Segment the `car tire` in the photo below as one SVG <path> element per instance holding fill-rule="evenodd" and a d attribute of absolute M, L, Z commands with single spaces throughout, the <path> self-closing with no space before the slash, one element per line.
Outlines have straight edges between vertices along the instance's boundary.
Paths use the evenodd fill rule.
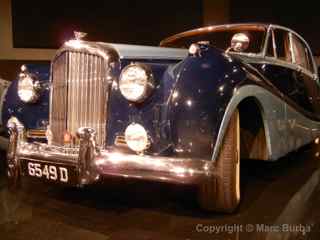
<path fill-rule="evenodd" d="M 231 117 L 223 141 L 218 158 L 214 164 L 212 171 L 214 172 L 211 176 L 206 178 L 199 186 L 198 200 L 201 207 L 206 210 L 212 211 L 227 212 L 231 213 L 236 209 L 240 201 L 240 122 L 238 109 L 236 110 Z"/>

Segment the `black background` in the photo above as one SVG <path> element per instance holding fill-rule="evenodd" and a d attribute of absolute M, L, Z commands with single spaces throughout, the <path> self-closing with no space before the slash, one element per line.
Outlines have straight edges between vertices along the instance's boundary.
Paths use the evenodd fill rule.
<path fill-rule="evenodd" d="M 231 18 L 232 22 L 253 22 L 251 21 L 263 22 L 279 24 L 291 28 L 303 36 L 311 46 L 313 51 L 318 55 L 320 54 L 320 2 L 315 0 L 308 0 L 304 1 L 300 0 L 268 0 L 264 1 L 258 0 L 232 0 L 231 9 Z"/>
<path fill-rule="evenodd" d="M 17 0 L 12 0 L 14 43 L 14 47 L 39 48 L 58 48 L 65 41 L 73 37 L 73 30 L 88 32 L 88 40 L 122 43 L 156 45 L 164 38 L 176 33 L 198 27 L 203 26 L 203 0 L 141 0 L 137 1 L 131 0 L 91 0 L 83 1 L 67 0 L 63 1 L 59 0 L 52 1 L 38 0 L 21 1 Z M 251 0 L 230 0 L 230 22 L 263 22 L 279 24 L 292 28 L 302 35 L 311 45 L 314 52 L 320 54 L 320 9 L 316 1 L 293 1 L 269 0 L 265 1 Z M 214 17 L 216 9 L 209 9 L 210 14 Z"/>
<path fill-rule="evenodd" d="M 154 45 L 158 45 L 162 39 L 178 32 L 198 27 L 202 25 L 202 1 L 198 0 L 189 1 L 161 0 L 163 1 L 145 0 L 134 1 L 132 0 L 91 0 L 83 1 L 67 0 L 63 1 L 59 0 L 52 1 L 38 0 L 21 1 L 17 0 L 12 0 L 12 6 L 14 41 L 14 47 L 21 48 L 58 48 L 63 42 L 73 37 L 73 30 L 88 32 L 88 40 L 121 43 Z"/>

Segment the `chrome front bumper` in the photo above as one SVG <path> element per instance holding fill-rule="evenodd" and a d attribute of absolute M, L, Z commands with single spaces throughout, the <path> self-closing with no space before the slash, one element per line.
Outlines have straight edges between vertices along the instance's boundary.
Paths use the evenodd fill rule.
<path fill-rule="evenodd" d="M 129 178 L 134 178 L 173 183 L 186 184 L 196 184 L 204 178 L 214 175 L 211 162 L 197 159 L 176 158 L 130 154 L 114 149 L 100 149 L 96 146 L 95 139 L 95 131 L 90 128 L 80 128 L 78 134 L 80 141 L 80 148 L 70 148 L 60 147 L 39 143 L 28 143 L 23 136 L 23 127 L 12 124 L 9 126 L 10 134 L 10 140 L 7 159 L 8 163 L 8 177 L 15 182 L 19 180 L 20 176 L 26 173 L 21 166 L 21 162 L 26 160 L 31 161 L 36 161 L 48 163 L 73 166 L 77 172 L 77 185 L 81 186 L 95 182 L 101 177 L 106 176 L 119 176 Z"/>

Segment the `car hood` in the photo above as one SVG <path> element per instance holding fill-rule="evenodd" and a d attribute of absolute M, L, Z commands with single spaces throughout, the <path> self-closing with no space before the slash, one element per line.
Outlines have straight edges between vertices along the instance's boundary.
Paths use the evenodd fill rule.
<path fill-rule="evenodd" d="M 128 59 L 173 59 L 173 60 L 186 58 L 185 57 L 188 55 L 188 51 L 185 49 L 171 48 L 157 47 L 149 46 L 133 45 L 123 44 L 103 43 L 99 42 L 97 44 L 104 48 L 110 46 L 115 49 L 118 53 L 121 59 L 125 58 Z"/>

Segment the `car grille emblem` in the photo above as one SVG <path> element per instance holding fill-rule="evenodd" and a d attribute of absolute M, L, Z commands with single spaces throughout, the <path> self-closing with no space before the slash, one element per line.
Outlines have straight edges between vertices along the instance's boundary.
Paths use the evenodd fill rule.
<path fill-rule="evenodd" d="M 82 32 L 74 31 L 74 35 L 76 40 L 81 40 L 88 34 L 83 32 Z"/>

